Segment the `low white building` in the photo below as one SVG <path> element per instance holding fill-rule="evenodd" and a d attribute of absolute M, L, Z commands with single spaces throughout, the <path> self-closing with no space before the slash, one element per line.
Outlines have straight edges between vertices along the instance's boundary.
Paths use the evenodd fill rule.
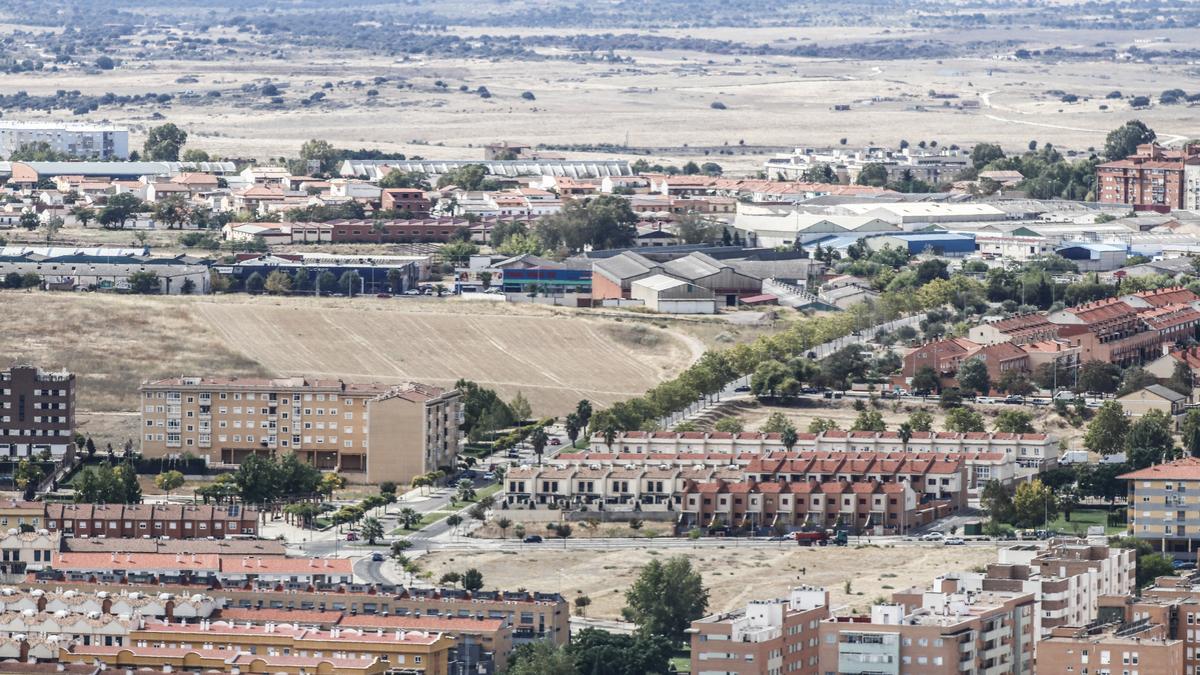
<path fill-rule="evenodd" d="M 631 283 L 631 299 L 642 301 L 647 308 L 657 312 L 673 314 L 716 314 L 716 301 L 713 291 L 661 273 L 646 278 L 636 280 Z"/>

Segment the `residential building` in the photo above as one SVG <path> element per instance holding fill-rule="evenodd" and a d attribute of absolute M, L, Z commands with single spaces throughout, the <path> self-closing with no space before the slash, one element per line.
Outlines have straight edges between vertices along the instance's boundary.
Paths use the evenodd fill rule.
<path fill-rule="evenodd" d="M 1168 636 L 1167 626 L 1140 621 L 1129 623 L 1097 623 L 1079 624 L 1055 628 L 1049 637 L 1040 641 L 1037 646 L 1036 671 L 1039 675 L 1078 675 L 1089 672 L 1100 673 L 1149 673 L 1167 675 L 1183 675 L 1192 671 L 1185 668 L 1185 642 Z"/>
<path fill-rule="evenodd" d="M 1169 149 L 1154 143 L 1138 145 L 1136 152 L 1122 159 L 1097 165 L 1097 178 L 1098 196 L 1100 203 L 1130 204 L 1135 210 L 1150 210 L 1162 212 L 1185 208 L 1190 191 L 1185 176 L 1188 168 L 1200 164 L 1200 145 L 1188 144 L 1179 149 Z"/>
<path fill-rule="evenodd" d="M 1109 362 L 1124 366 L 1143 362 L 1159 351 L 1160 336 L 1141 319 L 1135 309 L 1120 299 L 1108 298 L 1047 314 L 1047 320 L 1060 326 L 1059 336 L 1081 347 L 1080 360 L 1085 363 L 1094 360 Z"/>
<path fill-rule="evenodd" d="M 76 386 L 75 375 L 66 371 L 52 372 L 28 365 L 17 365 L 0 372 L 0 456 L 11 458 L 29 457 L 48 452 L 56 459 L 62 459 L 74 446 L 76 399 Z"/>
<path fill-rule="evenodd" d="M 345 586 L 353 581 L 352 560 L 343 558 L 299 558 L 246 556 L 211 554 L 172 554 L 136 552 L 117 553 L 61 552 L 54 556 L 51 566 L 38 573 L 37 579 L 52 581 L 88 581 L 126 583 L 184 583 L 230 585 L 241 588 L 257 583 L 280 585 L 288 584 L 299 588 Z"/>
<path fill-rule="evenodd" d="M 147 538 L 141 536 L 126 538 L 91 538 L 63 537 L 61 550 L 65 552 L 90 553 L 115 553 L 138 552 L 172 554 L 213 553 L 225 555 L 264 557 L 285 557 L 286 545 L 278 539 L 232 538 L 196 538 L 170 539 L 161 537 Z"/>
<path fill-rule="evenodd" d="M 414 219 L 378 220 L 336 220 L 326 223 L 331 226 L 331 242 L 336 243 L 417 243 L 448 242 L 463 228 L 470 224 L 465 219 L 453 218 L 412 218 Z"/>
<path fill-rule="evenodd" d="M 43 569 L 51 566 L 53 557 L 60 548 L 60 535 L 46 530 L 24 531 L 10 529 L 0 536 L 0 572 L 16 574 Z"/>
<path fill-rule="evenodd" d="M 1186 406 L 1190 401 L 1190 396 L 1179 392 L 1163 385 L 1153 384 L 1123 396 L 1119 396 L 1116 400 L 1122 407 L 1126 414 L 1132 417 L 1140 417 L 1151 411 L 1158 411 L 1166 414 L 1176 425 L 1180 424 L 1187 410 Z"/>
<path fill-rule="evenodd" d="M 74 645 L 61 648 L 56 641 L 49 651 L 55 654 L 61 668 L 91 667 L 100 672 L 184 672 L 191 668 L 208 673 L 222 673 L 230 675 L 308 675 L 313 672 L 327 675 L 383 675 L 387 673 L 447 672 L 443 670 L 394 669 L 391 664 L 379 658 L 343 658 L 331 656 L 317 656 L 321 652 L 314 650 L 312 656 L 283 655 L 278 649 L 261 656 L 245 649 L 257 650 L 257 647 L 232 646 L 212 649 L 198 648 L 135 646 Z M 32 655 L 36 654 L 30 647 L 27 652 Z"/>
<path fill-rule="evenodd" d="M 129 158 L 129 133 L 127 129 L 109 125 L 72 123 L 30 122 L 3 120 L 0 124 L 0 155 L 7 158 L 23 146 L 44 143 L 56 153 L 66 155 L 76 159 L 124 160 Z"/>
<path fill-rule="evenodd" d="M 423 190 L 412 188 L 384 188 L 381 193 L 380 202 L 380 209 L 387 211 L 402 212 L 410 218 L 424 219 L 429 217 L 429 213 L 432 206 L 431 202 L 425 195 Z"/>
<path fill-rule="evenodd" d="M 983 345 L 990 345 L 1008 342 L 1018 345 L 1057 339 L 1059 326 L 1050 322 L 1044 314 L 1030 313 L 994 320 L 986 320 L 982 323 L 971 327 L 968 332 L 968 337 L 972 342 Z"/>
<path fill-rule="evenodd" d="M 1032 593 L 985 591 L 970 580 L 949 575 L 939 578 L 930 589 L 917 588 L 893 593 L 893 603 L 873 605 L 870 615 L 835 616 L 820 622 L 820 671 L 827 674 L 851 675 L 885 673 L 956 673 L 960 672 L 1029 674 L 1034 672 L 1034 647 L 1037 637 L 1037 603 Z"/>
<path fill-rule="evenodd" d="M 1155 549 L 1180 559 L 1195 560 L 1197 545 L 1200 540 L 1200 517 L 1196 516 L 1195 504 L 1200 504 L 1200 458 L 1186 457 L 1177 460 L 1140 469 L 1120 476 L 1128 484 L 1127 517 L 1129 534 L 1150 543 Z"/>
<path fill-rule="evenodd" d="M 501 620 L 515 645 L 544 640 L 558 646 L 567 644 L 569 637 L 570 605 L 560 594 L 522 591 L 469 591 L 447 588 L 407 588 L 389 585 L 349 584 L 322 582 L 316 585 L 289 581 L 284 584 L 258 578 L 243 585 L 221 585 L 212 578 L 189 578 L 190 584 L 182 586 L 183 578 L 161 580 L 152 576 L 137 579 L 105 574 L 103 579 L 43 571 L 33 579 L 16 585 L 27 590 L 54 588 L 58 591 L 92 593 L 111 590 L 114 583 L 126 582 L 120 587 L 126 592 L 137 592 L 157 597 L 162 593 L 175 594 L 177 603 L 201 590 L 217 601 L 222 610 L 257 610 L 292 613 L 299 617 L 311 612 L 341 611 L 349 622 L 362 621 L 365 628 L 379 628 L 365 625 L 371 617 L 396 617 L 422 620 L 452 618 L 482 622 Z M 429 629 L 452 633 L 445 625 L 429 624 Z M 233 564 L 240 564 L 240 556 L 233 556 Z M 209 615 L 193 613 L 193 617 Z"/>
<path fill-rule="evenodd" d="M 14 499 L 2 499 L 0 503 L 0 530 L 6 531 L 10 529 L 26 530 L 31 529 L 36 530 L 44 528 L 45 503 L 36 501 L 21 501 Z"/>
<path fill-rule="evenodd" d="M 792 589 L 787 597 L 768 600 L 751 600 L 743 610 L 711 615 L 692 622 L 689 632 L 691 636 L 691 674 L 698 675 L 773 675 L 780 673 L 815 675 L 819 672 L 819 623 L 830 616 L 828 593 L 825 589 L 800 585 Z"/>
<path fill-rule="evenodd" d="M 318 380 L 299 377 L 267 379 L 244 378 L 182 377 L 146 382 L 141 387 L 142 453 L 151 457 L 176 456 L 187 452 L 218 463 L 236 465 L 252 454 L 294 453 L 323 471 L 337 471 L 353 481 L 376 483 L 389 480 L 406 483 L 413 477 L 443 467 L 453 467 L 457 456 L 461 418 L 460 392 L 416 384 L 348 383 L 341 380 Z"/>
<path fill-rule="evenodd" d="M 45 529 L 53 533 L 60 533 L 67 538 L 146 539 L 223 539 L 233 536 L 258 536 L 260 513 L 256 508 L 242 505 L 214 506 L 198 504 L 188 505 L 164 503 L 128 505 L 46 502 L 44 517 Z M 101 552 L 94 546 L 71 546 L 72 550 L 87 552 Z M 131 545 L 117 552 L 132 552 Z M 198 552 L 194 546 L 187 552 Z M 226 547 L 220 550 L 232 552 Z M 181 549 L 172 552 L 185 552 Z"/>

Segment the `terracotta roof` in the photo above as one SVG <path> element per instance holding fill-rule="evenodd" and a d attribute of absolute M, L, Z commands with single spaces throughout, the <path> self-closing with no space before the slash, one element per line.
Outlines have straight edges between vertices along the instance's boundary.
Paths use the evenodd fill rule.
<path fill-rule="evenodd" d="M 1200 458 L 1192 457 L 1187 457 L 1167 463 L 1153 466 L 1123 474 L 1117 478 L 1128 480 L 1200 480 Z"/>

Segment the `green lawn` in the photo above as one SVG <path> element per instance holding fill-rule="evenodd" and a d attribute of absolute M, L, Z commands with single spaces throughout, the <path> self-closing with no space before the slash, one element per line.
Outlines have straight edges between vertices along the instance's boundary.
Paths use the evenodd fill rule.
<path fill-rule="evenodd" d="M 690 648 L 678 650 L 671 659 L 671 663 L 678 673 L 690 673 Z"/>
<path fill-rule="evenodd" d="M 476 491 L 476 497 L 474 501 L 479 501 L 485 498 L 496 494 L 501 489 L 501 485 L 498 481 L 497 483 L 487 486 Z"/>
<path fill-rule="evenodd" d="M 1117 534 L 1125 531 L 1125 526 L 1111 527 L 1107 525 L 1107 509 L 1077 509 L 1072 511 L 1069 523 L 1062 514 L 1050 522 L 1050 529 L 1060 532 L 1073 534 L 1077 532 L 1081 535 L 1086 535 L 1087 527 L 1097 525 L 1104 526 L 1106 534 Z"/>

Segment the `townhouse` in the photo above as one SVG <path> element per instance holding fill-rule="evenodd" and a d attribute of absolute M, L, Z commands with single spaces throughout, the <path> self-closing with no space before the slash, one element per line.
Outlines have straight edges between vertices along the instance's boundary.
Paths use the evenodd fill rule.
<path fill-rule="evenodd" d="M 122 591 L 156 597 L 168 593 L 178 603 L 188 598 L 212 597 L 223 612 L 231 612 L 236 621 L 249 620 L 243 611 L 263 611 L 257 621 L 282 620 L 281 615 L 288 614 L 297 622 L 314 612 L 340 612 L 349 626 L 378 630 L 373 619 L 401 618 L 425 622 L 421 629 L 452 633 L 468 629 L 437 624 L 440 619 L 467 620 L 486 626 L 489 621 L 501 621 L 508 637 L 497 635 L 498 646 L 508 639 L 515 645 L 536 641 L 546 641 L 561 647 L 569 641 L 570 604 L 560 594 L 523 591 L 469 591 L 449 588 L 408 588 L 389 585 L 279 582 L 255 579 L 243 585 L 224 585 L 211 578 L 179 578 L 122 579 Z M 110 591 L 114 582 L 63 574 L 43 572 L 16 586 L 27 592 L 54 590 L 58 592 L 84 594 Z M 192 618 L 210 616 L 197 610 L 183 615 Z"/>
<path fill-rule="evenodd" d="M 297 377 L 268 379 L 199 377 L 189 376 L 146 382 L 141 387 L 142 453 L 150 457 L 178 456 L 186 452 L 219 464 L 236 465 L 251 455 L 293 452 L 322 471 L 338 471 L 354 482 L 410 481 L 412 477 L 444 467 L 453 467 L 457 457 L 461 419 L 460 392 L 418 384 L 348 383 L 341 380 L 319 380 Z"/>
<path fill-rule="evenodd" d="M 46 580 L 146 583 L 177 583 L 181 580 L 196 584 L 212 583 L 242 587 L 258 582 L 274 586 L 289 585 L 301 588 L 350 584 L 353 579 L 352 560 L 342 558 L 332 559 L 269 557 L 239 555 L 127 552 L 94 553 L 93 552 L 58 552 L 49 567 L 36 574 L 39 579 Z"/>
<path fill-rule="evenodd" d="M 691 674 L 721 673 L 727 675 L 769 675 L 776 673 L 815 675 L 819 672 L 819 625 L 831 615 L 827 590 L 809 586 L 799 586 L 792 589 L 787 597 L 767 600 L 751 600 L 744 609 L 712 615 L 693 621 L 689 630 L 691 646 Z"/>
<path fill-rule="evenodd" d="M 222 539 L 233 536 L 258 536 L 260 513 L 256 508 L 242 505 L 221 506 L 166 504 L 99 504 L 46 502 L 44 506 L 45 530 L 70 538 L 140 539 L 144 538 L 197 539 Z"/>
<path fill-rule="evenodd" d="M 0 538 L 0 572 L 17 574 L 44 569 L 52 566 L 53 557 L 59 551 L 61 538 L 59 534 L 43 530 L 23 532 L 16 529 L 8 529 Z"/>
<path fill-rule="evenodd" d="M 1134 308 L 1121 299 L 1109 298 L 1050 313 L 1047 317 L 1049 321 L 1061 326 L 1059 334 L 1081 347 L 1081 361 L 1086 362 L 1095 360 L 1114 363 L 1123 366 L 1141 363 L 1157 355 L 1161 341 L 1159 333 L 1144 322 Z"/>
<path fill-rule="evenodd" d="M 599 453 L 610 452 L 653 455 L 705 454 L 710 453 L 732 455 L 747 453 L 760 455 L 790 452 L 852 452 L 962 454 L 968 461 L 970 489 L 994 479 L 1009 481 L 1017 474 L 1051 466 L 1057 463 L 1059 452 L 1058 440 L 1045 433 L 1021 434 L 971 432 L 913 432 L 906 444 L 896 432 L 847 431 L 834 429 L 817 434 L 799 433 L 792 448 L 785 447 L 781 434 L 702 432 L 624 432 L 616 436 L 610 448 L 601 434 L 592 436 L 590 450 Z"/>

